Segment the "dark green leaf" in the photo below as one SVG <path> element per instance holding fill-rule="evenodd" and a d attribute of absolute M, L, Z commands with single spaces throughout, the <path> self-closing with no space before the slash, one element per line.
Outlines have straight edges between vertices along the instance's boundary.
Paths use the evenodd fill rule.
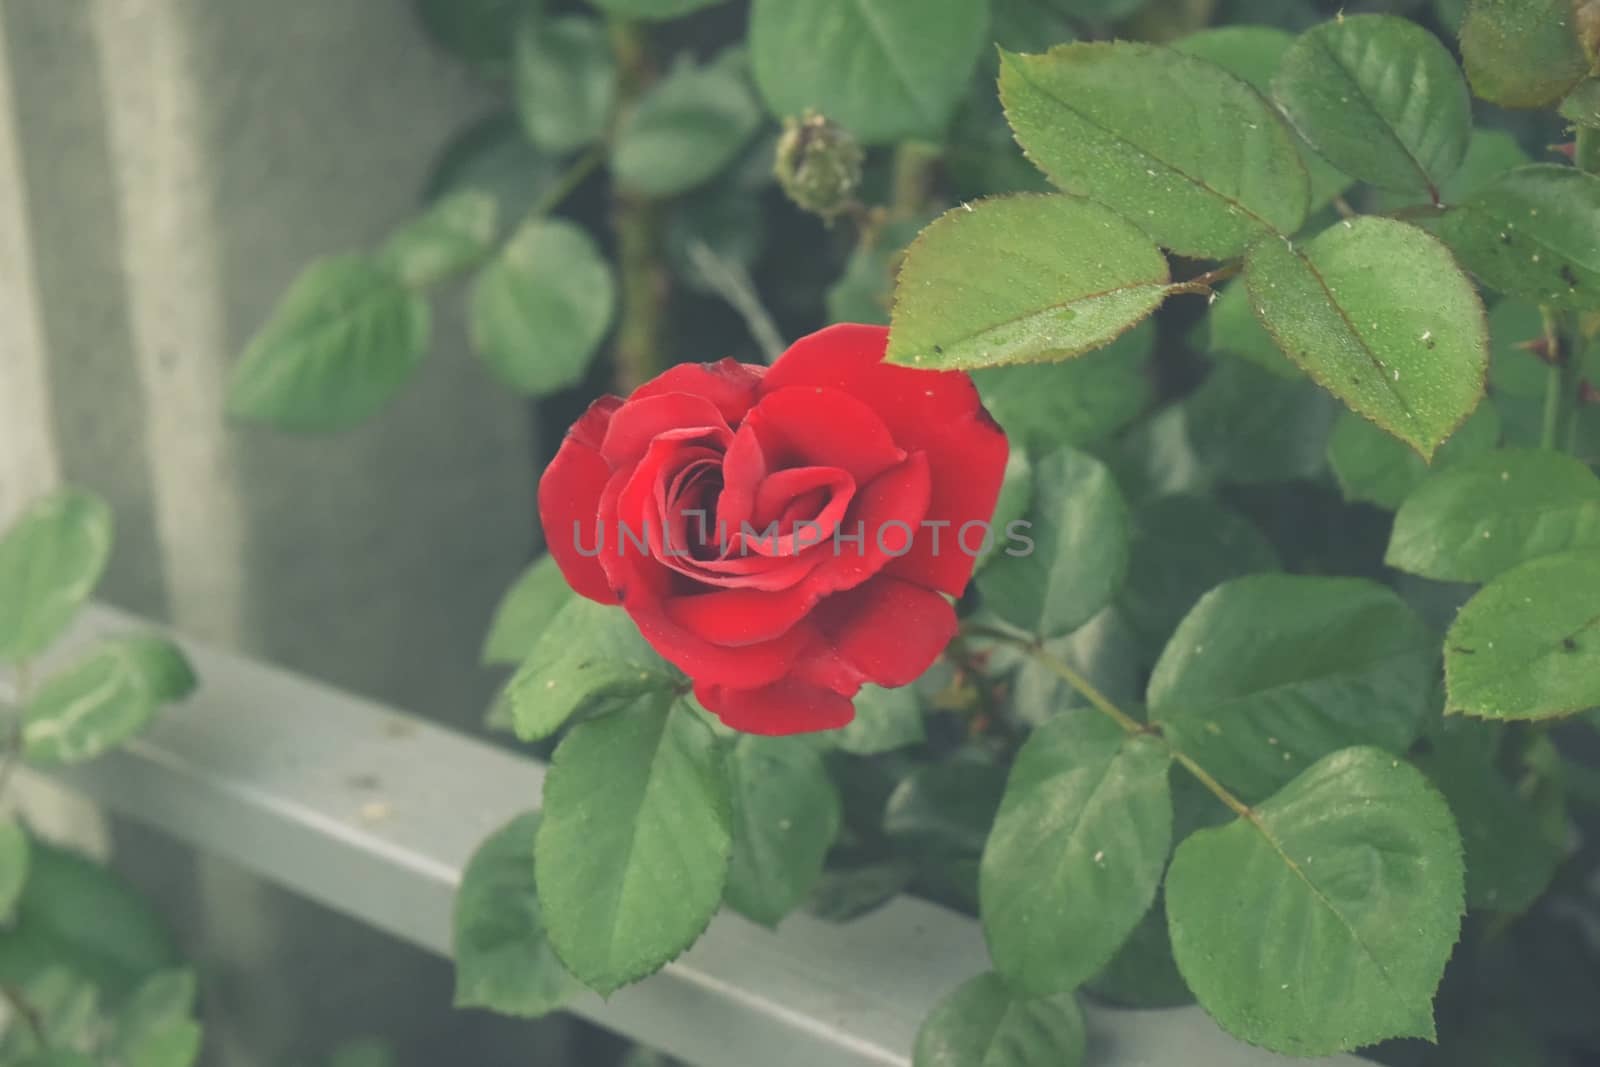
<path fill-rule="evenodd" d="M 1334 227 L 1301 247 L 1273 237 L 1255 245 L 1248 256 L 1246 278 L 1254 307 L 1285 353 L 1330 392 L 1428 458 L 1467 418 L 1484 395 L 1489 345 L 1484 312 L 1477 293 L 1444 246 L 1421 229 L 1394 220 L 1366 217 Z"/>
<path fill-rule="evenodd" d="M 454 908 L 455 1006 L 483 1008 L 518 1017 L 538 1017 L 562 1007 L 582 989 L 554 955 L 547 936 L 535 882 L 535 844 L 540 818 L 536 812 L 520 816 L 499 829 L 479 846 L 463 873 Z"/>
<path fill-rule="evenodd" d="M 1474 131 L 1466 156 L 1456 174 L 1445 183 L 1440 191 L 1445 203 L 1457 203 L 1479 192 L 1507 171 L 1527 165 L 1531 160 L 1514 136 L 1504 130 L 1480 129 Z"/>
<path fill-rule="evenodd" d="M 733 746 L 728 759 L 733 796 L 733 843 L 725 895 L 728 905 L 753 920 L 773 927 L 808 897 L 820 878 L 825 858 L 837 835 L 840 821 L 840 798 L 816 750 L 798 739 L 744 736 Z"/>
<path fill-rule="evenodd" d="M 118 1012 L 111 1045 L 119 1067 L 189 1067 L 197 1061 L 201 1050 L 202 1032 L 194 1018 L 196 987 L 195 975 L 189 970 L 172 970 L 154 974 L 140 985 Z"/>
<path fill-rule="evenodd" d="M 910 850 L 931 858 L 976 861 L 983 849 L 1005 788 L 1005 770 L 988 760 L 965 755 L 943 762 L 922 766 L 902 780 L 886 802 L 883 824 L 884 832 Z"/>
<path fill-rule="evenodd" d="M 652 197 L 674 196 L 707 182 L 732 163 L 760 125 L 760 111 L 741 74 L 726 62 L 701 66 L 685 61 L 674 67 L 627 116 L 618 132 L 610 164 L 619 182 L 632 191 Z"/>
<path fill-rule="evenodd" d="M 1437 200 L 1439 187 L 1461 166 L 1471 133 L 1471 95 L 1450 52 L 1431 33 L 1404 19 L 1382 14 L 1337 19 L 1309 30 L 1290 48 L 1273 83 L 1274 95 L 1300 133 L 1322 156 L 1354 177 L 1383 188 L 1426 192 Z"/>
<path fill-rule="evenodd" d="M 392 235 L 379 253 L 379 262 L 407 285 L 417 287 L 433 285 L 481 263 L 491 252 L 497 231 L 499 204 L 494 195 L 481 190 L 465 189 L 436 200 L 424 214 Z"/>
<path fill-rule="evenodd" d="M 618 15 L 657 20 L 676 18 L 696 10 L 723 2 L 723 0 L 592 0 L 598 8 Z"/>
<path fill-rule="evenodd" d="M 548 623 L 506 689 L 516 731 L 521 740 L 532 741 L 550 736 L 576 714 L 613 710 L 642 695 L 672 690 L 680 683 L 677 673 L 652 649 L 623 610 L 573 595 Z"/>
<path fill-rule="evenodd" d="M 1215 366 L 1203 385 L 1183 403 L 1188 443 L 1199 463 L 1223 480 L 1245 484 L 1313 478 L 1324 468 L 1326 444 L 1337 409 L 1331 398 L 1302 374 L 1290 379 L 1237 359 L 1223 359 Z M 1180 483 L 1172 489 L 1198 487 Z"/>
<path fill-rule="evenodd" d="M 1339 415 L 1328 448 L 1328 459 L 1346 500 L 1366 502 L 1391 511 L 1398 509 L 1414 489 L 1428 477 L 1430 465 L 1404 444 L 1364 418 L 1346 410 Z M 1501 422 L 1496 408 L 1486 400 L 1436 454 L 1431 469 L 1441 471 L 1494 449 L 1501 434 Z"/>
<path fill-rule="evenodd" d="M 97 496 L 77 489 L 63 489 L 31 504 L 0 539 L 0 663 L 15 663 L 37 656 L 54 642 L 98 584 L 109 558 L 113 537 L 111 509 Z"/>
<path fill-rule="evenodd" d="M 1265 233 L 1297 231 L 1308 208 L 1308 182 L 1291 132 L 1258 93 L 1211 63 L 1160 47 L 1121 42 L 1066 45 L 1043 56 L 1004 55 L 1000 83 L 1008 119 L 1030 157 L 1065 191 L 1091 197 L 1120 212 L 1163 245 L 1184 255 L 1228 258 Z"/>
<path fill-rule="evenodd" d="M 916 219 L 890 221 L 877 233 L 857 246 L 847 263 L 844 274 L 828 290 L 826 296 L 829 321 L 889 325 L 895 275 L 907 248 L 924 226 L 924 219 Z"/>
<path fill-rule="evenodd" d="M 1565 165 L 1533 165 L 1506 173 L 1438 221 L 1435 228 L 1468 268 L 1492 289 L 1555 308 L 1584 309 L 1600 306 L 1600 178 Z"/>
<path fill-rule="evenodd" d="M 991 973 L 974 978 L 940 1001 L 918 1032 L 912 1060 L 914 1067 L 1083 1067 L 1086 1043 L 1083 1015 L 1072 993 L 1026 1000 L 1010 990 L 1003 979 Z"/>
<path fill-rule="evenodd" d="M 1122 615 L 1114 608 L 1108 608 L 1068 636 L 1047 641 L 1043 648 L 1081 673 L 1099 690 L 1121 706 L 1128 706 L 1141 698 L 1140 676 L 1146 665 L 1142 646 Z M 1085 698 L 1058 676 L 1029 656 L 1023 659 L 1014 676 L 1010 704 L 1019 721 L 1038 727 L 1068 709 L 1087 706 Z"/>
<path fill-rule="evenodd" d="M 1165 912 L 1164 900 L 1158 895 L 1155 903 L 1146 913 L 1112 961 L 1086 985 L 1086 990 L 1096 998 L 1121 1007 L 1149 1009 L 1175 1007 L 1191 1003 L 1194 999 L 1173 959 Z"/>
<path fill-rule="evenodd" d="M 162 704 L 182 700 L 195 687 L 195 678 L 183 652 L 170 642 L 153 636 L 128 636 L 105 641 L 76 663 L 46 680 L 23 708 L 22 742 L 24 759 L 37 766 L 58 766 L 92 760 L 137 735 L 151 722 Z"/>
<path fill-rule="evenodd" d="M 722 899 L 731 843 L 730 790 L 724 756 L 709 728 L 688 705 L 650 698 L 629 711 L 578 725 L 558 747 L 546 781 L 543 819 L 537 838 L 538 895 L 552 943 L 564 964 L 589 987 L 603 994 L 649 975 L 687 948 L 706 927 Z"/>
<path fill-rule="evenodd" d="M 1034 498 L 1034 478 L 1032 462 L 1024 448 L 1013 447 L 1008 457 L 1001 489 L 990 524 L 993 534 L 987 546 L 980 545 L 975 568 L 979 570 L 1006 548 L 1016 524 L 1025 520 Z"/>
<path fill-rule="evenodd" d="M 514 58 L 515 98 L 518 114 L 531 142 L 556 155 L 571 152 L 599 140 L 612 116 L 617 81 L 615 64 L 604 24 L 595 19 L 579 16 L 525 20 L 517 33 Z"/>
<path fill-rule="evenodd" d="M 1110 210 L 1092 202 L 1068 197 L 1023 195 L 957 207 L 930 226 L 909 249 L 898 280 L 888 361 L 930 369 L 963 369 L 1062 359 L 1104 346 L 1146 318 L 1164 300 L 1171 277 L 1166 259 L 1141 231 Z"/>
<path fill-rule="evenodd" d="M 294 431 L 338 430 L 360 423 L 390 404 L 427 354 L 430 319 L 428 304 L 389 270 L 366 257 L 352 255 L 316 260 L 297 277 L 266 323 L 255 336 L 232 371 L 226 408 L 231 416 Z"/>
<path fill-rule="evenodd" d="M 1434 1037 L 1432 999 L 1459 932 L 1463 903 L 1463 865 L 1460 838 L 1445 802 L 1416 770 L 1379 749 L 1353 748 L 1329 755 L 1256 810 L 1252 818 L 1195 834 L 1179 846 L 1166 879 L 1167 907 L 1174 954 L 1180 969 L 1202 1004 L 1226 1030 L 1248 1042 L 1299 1057 L 1346 1051 L 1393 1037 Z"/>
<path fill-rule="evenodd" d="M 1369 744 L 1402 753 L 1416 737 L 1429 704 L 1438 657 L 1436 639 L 1399 597 L 1383 586 L 1357 579 L 1259 574 L 1229 582 L 1208 593 L 1178 627 L 1151 676 L 1147 701 L 1152 719 L 1160 722 L 1175 744 L 1248 801 L 1266 796 L 1327 754 L 1352 745 Z"/>
<path fill-rule="evenodd" d="M 1542 557 L 1523 564 L 1497 577 L 1462 608 L 1445 640 L 1445 661 L 1449 711 L 1496 719 L 1541 719 L 1574 714 L 1600 705 L 1600 553 L 1591 550 Z"/>
<path fill-rule="evenodd" d="M 932 137 L 941 133 L 966 87 L 986 40 L 988 6 L 981 0 L 922 0 L 915 4 L 886 0 L 753 0 L 750 25 L 750 43 L 755 80 L 774 115 L 798 116 L 810 108 L 836 121 L 866 143 L 882 143 L 909 137 Z"/>
<path fill-rule="evenodd" d="M 30 865 L 30 848 L 28 836 L 13 818 L 0 818 L 0 921 L 9 918 L 26 883 Z"/>
<path fill-rule="evenodd" d="M 1171 844 L 1172 804 L 1168 786 L 1169 750 L 1159 739 L 1129 735 L 1094 709 L 1077 709 L 1057 715 L 1035 731 L 1018 755 L 981 866 L 980 901 L 984 931 L 997 970 L 1017 989 L 1039 994 L 1070 991 L 1102 969 L 1127 939 L 1155 897 Z"/>
<path fill-rule="evenodd" d="M 484 644 L 481 660 L 485 665 L 520 664 L 530 653 L 539 638 L 574 595 L 552 556 L 545 555 L 526 569 L 500 600 Z"/>
<path fill-rule="evenodd" d="M 1154 325 L 1146 322 L 1100 350 L 1057 363 L 1020 365 L 975 371 L 972 376 L 991 415 L 1004 427 L 1013 442 L 1033 452 L 1047 452 L 1064 445 L 1082 447 L 1098 442 L 1134 420 L 1149 403 L 1153 392 L 1147 366 L 1155 339 Z"/>
<path fill-rule="evenodd" d="M 430 35 L 447 49 L 491 74 L 498 73 L 508 64 L 514 28 L 524 15 L 538 6 L 538 0 L 415 0 L 420 20 Z"/>
<path fill-rule="evenodd" d="M 1461 28 L 1461 50 L 1472 87 L 1477 96 L 1505 107 L 1536 108 L 1553 104 L 1589 73 L 1589 62 L 1575 32 L 1574 0 L 1472 0 Z"/>
<path fill-rule="evenodd" d="M 523 225 L 489 266 L 478 276 L 471 299 L 471 329 L 474 347 L 501 380 L 526 394 L 545 394 L 578 383 L 611 325 L 616 299 L 611 271 L 591 237 L 578 226 L 563 220 L 536 219 Z"/>
<path fill-rule="evenodd" d="M 920 705 L 915 690 L 910 687 L 887 689 L 867 684 L 855 698 L 856 717 L 843 729 L 825 734 L 827 740 L 842 750 L 857 755 L 873 755 L 922 743 L 926 739 Z"/>
<path fill-rule="evenodd" d="M 424 197 L 429 203 L 459 192 L 479 192 L 495 198 L 499 220 L 516 220 L 523 216 L 562 179 L 561 161 L 538 150 L 527 137 L 514 113 L 502 110 L 465 127 L 440 153 L 425 184 Z"/>
<path fill-rule="evenodd" d="M 1484 582 L 1526 560 L 1571 549 L 1600 547 L 1600 481 L 1586 465 L 1561 453 L 1542 450 L 1502 450 L 1481 455 L 1430 475 L 1399 509 L 1385 560 L 1391 567 L 1441 581 Z"/>
<path fill-rule="evenodd" d="M 1242 280 L 1226 286 L 1213 304 L 1204 324 L 1204 331 L 1196 341 L 1213 355 L 1224 355 L 1242 358 L 1281 377 L 1297 380 L 1304 378 L 1304 374 L 1282 351 L 1258 319 L 1250 299 L 1247 285 Z"/>
<path fill-rule="evenodd" d="M 1563 101 L 1560 110 L 1561 115 L 1577 127 L 1591 130 L 1600 128 L 1600 78 L 1591 77 L 1579 84 Z"/>
<path fill-rule="evenodd" d="M 1070 449 L 1061 449 L 1035 463 L 1033 504 L 1028 513 L 1026 534 L 1033 546 L 1019 544 L 995 556 L 976 579 L 988 607 L 1006 621 L 1040 637 L 1056 637 L 1075 630 L 1107 605 L 1125 578 L 1128 554 L 1126 505 L 1108 470 L 1097 460 Z"/>

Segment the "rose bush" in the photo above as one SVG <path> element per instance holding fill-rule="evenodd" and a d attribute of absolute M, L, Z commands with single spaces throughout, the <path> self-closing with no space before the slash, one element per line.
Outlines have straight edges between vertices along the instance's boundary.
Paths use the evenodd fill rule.
<path fill-rule="evenodd" d="M 921 675 L 950 641 L 958 625 L 949 597 L 960 596 L 972 574 L 979 535 L 960 536 L 963 527 L 987 523 L 994 510 L 1009 451 L 1004 433 L 987 414 L 968 375 L 885 365 L 886 329 L 844 324 L 814 334 L 793 345 L 770 369 L 735 361 L 675 366 L 626 398 L 603 396 L 575 423 L 540 483 L 539 506 L 551 553 L 575 591 L 604 604 L 621 603 L 654 648 L 693 679 L 699 700 L 731 727 L 751 733 L 782 734 L 838 728 L 854 716 L 851 699 L 865 682 L 902 687 Z"/>

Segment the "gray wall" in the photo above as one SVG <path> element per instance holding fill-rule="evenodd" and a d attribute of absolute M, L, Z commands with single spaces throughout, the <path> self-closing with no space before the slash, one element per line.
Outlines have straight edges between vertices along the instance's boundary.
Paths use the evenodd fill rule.
<path fill-rule="evenodd" d="M 432 357 L 400 403 L 373 423 L 347 435 L 298 439 L 225 424 L 222 392 L 229 365 L 297 270 L 314 255 L 371 245 L 411 211 L 433 153 L 487 101 L 462 72 L 420 38 L 405 0 L 0 0 L 0 524 L 33 495 L 63 480 L 95 488 L 114 503 L 120 534 L 104 598 L 198 636 L 464 727 L 478 721 L 493 681 L 475 667 L 475 651 L 494 601 L 532 548 L 534 469 L 527 408 L 489 383 L 464 350 L 458 317 L 441 307 Z M 363 1028 L 387 1029 L 419 1050 L 445 1024 L 429 1009 L 448 994 L 448 974 L 212 864 L 179 865 L 159 837 L 121 831 L 123 863 L 160 893 L 209 971 L 208 1008 L 217 1025 L 208 1063 L 278 1063 L 289 1050 Z"/>

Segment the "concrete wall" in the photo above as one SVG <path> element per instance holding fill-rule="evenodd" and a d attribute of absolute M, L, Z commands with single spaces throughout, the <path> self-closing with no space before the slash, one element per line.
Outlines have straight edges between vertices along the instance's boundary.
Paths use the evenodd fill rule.
<path fill-rule="evenodd" d="M 474 656 L 493 602 L 531 550 L 534 471 L 527 407 L 490 384 L 465 352 L 456 315 L 439 314 L 433 355 L 400 404 L 371 424 L 344 436 L 292 438 L 225 425 L 221 412 L 227 368 L 295 273 L 313 255 L 371 245 L 411 211 L 433 153 L 486 102 L 462 71 L 423 41 L 405 0 L 0 0 L 0 524 L 36 493 L 65 479 L 101 491 L 114 505 L 120 531 L 104 598 L 202 637 L 464 727 L 477 722 L 491 689 Z M 448 973 L 210 863 L 180 864 L 158 837 L 122 832 L 123 861 L 181 914 L 189 947 L 205 964 L 215 1037 L 207 1063 L 268 1064 L 344 1033 L 386 1029 L 415 1050 L 447 1030 Z"/>

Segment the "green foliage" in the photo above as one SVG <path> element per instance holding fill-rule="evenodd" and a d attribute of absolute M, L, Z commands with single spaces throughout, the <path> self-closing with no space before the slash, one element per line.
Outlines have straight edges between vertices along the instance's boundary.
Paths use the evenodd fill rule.
<path fill-rule="evenodd" d="M 612 117 L 617 93 L 615 62 L 604 25 L 596 19 L 575 16 L 526 20 L 520 27 L 515 41 L 514 96 L 518 115 L 531 143 L 554 154 L 573 151 L 599 141 Z"/>
<path fill-rule="evenodd" d="M 1367 502 L 1391 511 L 1398 509 L 1432 471 L 1441 471 L 1493 450 L 1501 435 L 1501 421 L 1495 406 L 1485 401 L 1437 452 L 1431 467 L 1419 455 L 1369 421 L 1349 411 L 1340 414 L 1328 443 L 1328 462 L 1347 500 Z"/>
<path fill-rule="evenodd" d="M 20 662 L 38 655 L 59 636 L 99 581 L 110 555 L 113 532 L 110 510 L 98 496 L 70 488 L 36 501 L 0 539 L 0 664 Z"/>
<path fill-rule="evenodd" d="M 1589 72 L 1589 62 L 1575 29 L 1576 0 L 1471 0 L 1459 33 L 1467 75 L 1477 96 L 1505 107 L 1532 108 L 1554 104 Z"/>
<path fill-rule="evenodd" d="M 21 734 L 22 751 L 28 762 L 44 767 L 77 763 L 96 758 L 141 732 L 152 720 L 162 705 L 184 699 L 197 683 L 184 654 L 169 641 L 151 636 L 131 636 L 106 640 L 73 665 L 46 680 L 24 707 Z"/>
<path fill-rule="evenodd" d="M 1097 443 L 1132 421 L 1148 406 L 1152 393 L 1147 367 L 1156 334 L 1151 324 L 1137 327 L 1102 349 L 1059 363 L 1025 364 L 974 371 L 973 376 L 989 412 L 1005 427 L 1013 443 L 1042 454 L 1062 446 L 1083 447 Z M 995 522 L 996 529 L 1004 529 L 1004 523 Z"/>
<path fill-rule="evenodd" d="M 733 797 L 733 843 L 725 896 L 731 907 L 750 918 L 773 927 L 808 896 L 822 873 L 824 859 L 839 830 L 841 800 L 816 750 L 795 739 L 744 736 L 733 746 L 727 758 Z"/>
<path fill-rule="evenodd" d="M 654 86 L 627 115 L 617 133 L 611 165 L 617 180 L 630 190 L 653 198 L 681 194 L 710 180 L 732 162 L 761 123 L 759 109 L 742 76 L 725 57 L 723 61 L 702 67 L 683 61 Z"/>
<path fill-rule="evenodd" d="M 0 920 L 10 916 L 25 885 L 28 877 L 31 851 L 28 836 L 17 822 L 10 818 L 0 819 Z"/>
<path fill-rule="evenodd" d="M 936 1007 L 919 1032 L 913 1055 L 913 1067 L 1082 1067 L 1087 1039 L 1081 1011 L 1072 995 L 1059 995 L 1030 999 L 1015 994 L 999 976 L 991 973 L 978 976 L 947 996 Z"/>
<path fill-rule="evenodd" d="M 379 253 L 380 262 L 409 287 L 423 287 L 440 282 L 481 263 L 492 250 L 499 222 L 499 204 L 495 197 L 481 190 L 466 189 L 441 197 L 421 216 L 392 235 Z"/>

